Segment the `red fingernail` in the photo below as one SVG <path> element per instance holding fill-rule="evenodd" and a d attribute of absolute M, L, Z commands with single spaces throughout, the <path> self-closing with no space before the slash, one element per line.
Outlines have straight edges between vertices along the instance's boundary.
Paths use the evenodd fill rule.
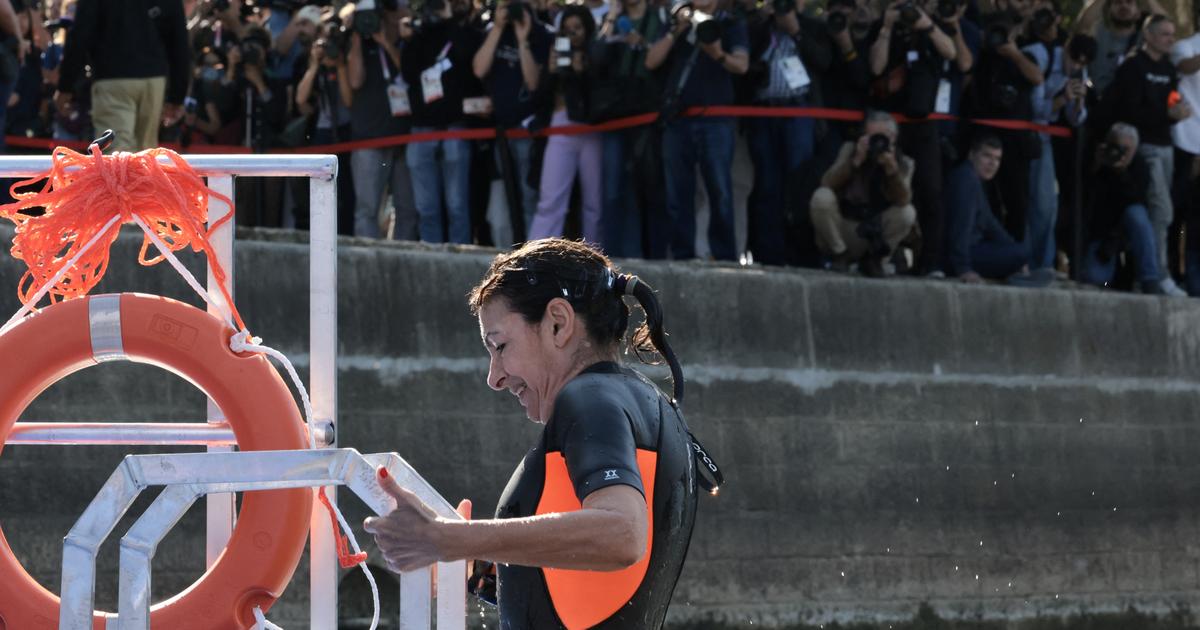
<path fill-rule="evenodd" d="M 384 467 L 378 467 L 378 474 L 381 479 L 385 479 L 389 477 L 388 470 Z"/>

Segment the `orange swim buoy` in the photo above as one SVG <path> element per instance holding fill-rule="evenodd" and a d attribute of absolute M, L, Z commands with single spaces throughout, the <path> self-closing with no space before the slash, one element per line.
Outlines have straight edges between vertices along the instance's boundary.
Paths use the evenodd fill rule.
<path fill-rule="evenodd" d="M 20 413 L 44 390 L 70 374 L 103 361 L 122 359 L 159 366 L 178 374 L 204 391 L 223 411 L 242 451 L 304 449 L 308 447 L 306 432 L 291 392 L 264 355 L 232 353 L 228 345 L 234 331 L 220 320 L 192 306 L 163 297 L 130 293 L 89 297 L 50 305 L 0 336 L 0 451 Z M 174 597 L 151 608 L 151 627 L 170 630 L 248 628 L 255 623 L 253 609 L 258 605 L 265 613 L 282 593 L 295 570 L 305 546 L 312 504 L 312 490 L 302 489 L 245 492 L 235 528 L 225 552 L 199 580 Z M 44 630 L 58 627 L 59 598 L 36 582 L 15 557 L 0 530 L 0 630 Z M 104 613 L 95 612 L 93 626 L 98 630 L 105 628 Z"/>

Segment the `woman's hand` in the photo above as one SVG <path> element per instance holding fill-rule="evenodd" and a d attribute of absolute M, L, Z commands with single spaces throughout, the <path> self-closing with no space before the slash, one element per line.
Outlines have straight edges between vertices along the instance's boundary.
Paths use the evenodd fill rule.
<path fill-rule="evenodd" d="M 441 544 L 441 522 L 434 510 L 413 493 L 399 486 L 393 477 L 381 474 L 377 477 L 381 487 L 396 500 L 397 507 L 385 516 L 367 518 L 364 522 L 364 529 L 373 535 L 389 569 L 396 573 L 411 571 L 423 568 L 445 559 Z M 458 507 L 460 514 L 470 515 L 470 501 L 464 500 Z"/>

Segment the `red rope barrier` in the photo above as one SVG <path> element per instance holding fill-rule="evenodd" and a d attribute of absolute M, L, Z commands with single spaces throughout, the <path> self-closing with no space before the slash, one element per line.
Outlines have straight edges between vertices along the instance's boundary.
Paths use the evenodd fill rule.
<path fill-rule="evenodd" d="M 278 154 L 334 154 L 369 148 L 386 148 L 414 143 L 454 139 L 463 140 L 483 140 L 496 138 L 496 130 L 492 128 L 474 128 L 395 135 L 371 139 L 291 148 L 273 148 L 266 152 Z M 862 121 L 864 114 L 859 110 L 851 110 L 809 107 L 710 106 L 689 108 L 680 115 L 688 117 L 705 117 L 776 118 L 803 117 L 852 122 Z M 575 135 L 613 131 L 647 125 L 657 121 L 659 114 L 651 112 L 596 124 L 579 124 L 551 127 L 532 133 L 524 129 L 507 129 L 506 136 L 513 139 L 559 135 Z M 1007 130 L 1029 130 L 1060 137 L 1069 137 L 1073 134 L 1068 127 L 1044 125 L 1022 120 L 988 119 L 964 119 L 944 114 L 933 114 L 923 119 L 916 119 L 893 113 L 899 123 L 912 123 L 927 120 L 957 120 Z M 66 141 L 18 136 L 7 136 L 6 141 L 10 146 L 51 150 L 61 146 L 83 151 L 89 144 L 85 141 Z M 253 152 L 248 147 L 234 145 L 191 144 L 186 149 L 187 153 L 206 154 L 222 153 L 247 154 Z M 166 143 L 162 147 L 181 152 L 185 149 L 175 143 Z"/>

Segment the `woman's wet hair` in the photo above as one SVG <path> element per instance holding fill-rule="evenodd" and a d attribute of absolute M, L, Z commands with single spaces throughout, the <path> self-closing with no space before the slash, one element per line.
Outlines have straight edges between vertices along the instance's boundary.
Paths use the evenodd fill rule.
<path fill-rule="evenodd" d="M 622 274 L 605 255 L 585 243 L 561 239 L 542 239 L 526 243 L 516 250 L 498 255 L 493 261 L 485 277 L 469 294 L 469 303 L 472 313 L 477 315 L 486 302 L 500 297 L 530 325 L 540 322 L 550 301 L 555 298 L 565 298 L 583 319 L 588 336 L 593 342 L 604 345 L 621 345 L 629 325 L 630 311 L 623 298 L 626 294 L 635 297 L 645 314 L 645 321 L 632 335 L 629 345 L 642 363 L 654 364 L 653 354 L 657 353 L 669 364 L 672 375 L 674 400 L 681 400 L 683 395 L 682 369 L 667 341 L 663 323 L 663 311 L 652 287 L 635 276 Z"/>

